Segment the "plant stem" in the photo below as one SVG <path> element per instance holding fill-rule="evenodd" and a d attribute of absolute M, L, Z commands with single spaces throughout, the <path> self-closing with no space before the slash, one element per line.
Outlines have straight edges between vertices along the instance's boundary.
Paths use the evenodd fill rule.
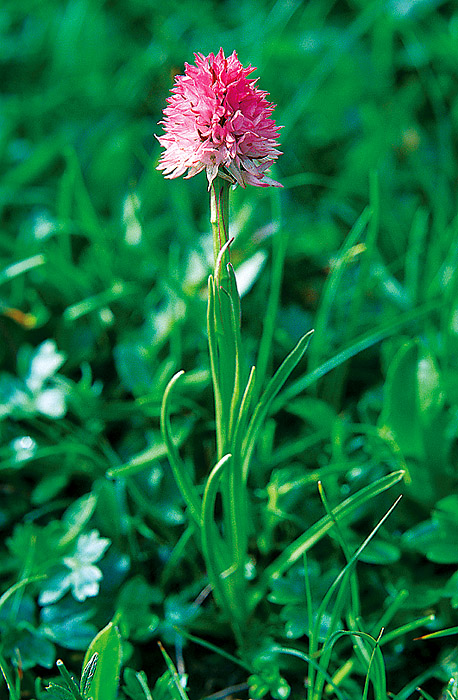
<path fill-rule="evenodd" d="M 229 191 L 230 185 L 229 181 L 217 176 L 212 183 L 210 191 L 210 222 L 212 227 L 213 239 L 214 265 L 216 265 L 217 260 L 220 250 L 228 240 L 229 218 Z"/>
<path fill-rule="evenodd" d="M 209 287 L 208 327 L 210 353 L 215 396 L 217 446 L 219 464 L 231 450 L 242 398 L 241 377 L 240 301 L 234 272 L 230 263 L 229 242 L 229 196 L 230 182 L 217 176 L 212 184 L 210 192 L 210 220 L 212 228 L 215 271 Z M 247 555 L 247 544 L 246 527 L 247 515 L 246 493 L 241 493 L 241 456 L 238 449 L 222 474 L 220 485 L 223 515 L 223 536 L 230 555 L 230 565 L 220 572 L 221 579 L 218 583 L 221 599 L 227 600 L 228 610 L 236 636 L 241 640 L 240 625 L 246 618 L 246 584 L 244 576 L 244 568 Z M 211 523 L 205 522 L 213 517 L 205 512 L 204 522 L 210 529 Z M 207 555 L 208 564 L 213 565 L 212 556 Z"/>

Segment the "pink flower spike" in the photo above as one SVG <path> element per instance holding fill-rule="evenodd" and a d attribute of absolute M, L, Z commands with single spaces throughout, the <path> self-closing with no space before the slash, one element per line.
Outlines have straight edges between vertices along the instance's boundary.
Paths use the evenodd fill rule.
<path fill-rule="evenodd" d="M 174 86 L 161 122 L 164 127 L 164 135 L 157 137 L 164 149 L 157 169 L 163 171 L 165 178 L 175 178 L 185 174 L 188 179 L 205 169 L 210 187 L 214 179 L 218 175 L 244 187 L 248 184 L 262 187 L 283 185 L 269 178 L 266 172 L 282 152 L 277 149 L 279 129 L 271 115 L 275 106 L 266 99 L 269 94 L 255 87 L 257 80 L 247 78 L 256 69 L 251 66 L 244 68 L 238 59 L 235 51 L 226 59 L 222 47 L 215 56 L 212 52 L 206 57 L 199 53 L 195 53 L 195 65 L 185 64 L 185 75 L 176 76 Z"/>

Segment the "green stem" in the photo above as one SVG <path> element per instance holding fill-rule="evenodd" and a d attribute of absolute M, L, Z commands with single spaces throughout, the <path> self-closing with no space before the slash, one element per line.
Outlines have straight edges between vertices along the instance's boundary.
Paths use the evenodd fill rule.
<path fill-rule="evenodd" d="M 224 463 L 225 455 L 232 451 L 233 442 L 237 449 L 225 470 L 218 471 L 218 481 L 208 478 L 207 487 L 212 481 L 212 489 L 207 492 L 214 497 L 216 488 L 220 489 L 222 498 L 223 538 L 230 557 L 230 565 L 218 581 L 215 591 L 220 601 L 226 601 L 226 611 L 231 618 L 235 631 L 240 630 L 240 621 L 246 619 L 246 586 L 244 570 L 247 553 L 247 499 L 243 484 L 241 468 L 241 437 L 234 439 L 240 419 L 241 402 L 243 404 L 240 323 L 240 301 L 234 272 L 230 263 L 229 212 L 229 196 L 230 182 L 218 176 L 213 182 L 210 191 L 210 220 L 212 228 L 215 271 L 209 285 L 208 325 L 210 357 L 215 398 L 217 453 L 220 466 Z M 204 552 L 209 573 L 215 565 L 215 549 L 205 545 Z M 204 520 L 208 525 L 214 516 L 212 508 L 207 507 L 210 501 L 207 495 Z M 203 536 L 211 545 L 210 530 L 206 530 Z M 243 403 L 247 408 L 248 396 Z"/>
<path fill-rule="evenodd" d="M 210 222 L 212 227 L 213 239 L 214 263 L 216 265 L 220 250 L 229 239 L 228 235 L 229 227 L 229 193 L 230 183 L 217 175 L 211 186 L 210 193 Z M 222 261 L 222 268 L 225 269 L 226 263 L 229 262 L 229 252 L 226 259 Z"/>

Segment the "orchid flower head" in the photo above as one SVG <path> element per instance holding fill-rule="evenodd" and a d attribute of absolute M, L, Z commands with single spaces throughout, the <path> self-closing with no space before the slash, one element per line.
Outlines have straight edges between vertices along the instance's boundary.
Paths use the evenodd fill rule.
<path fill-rule="evenodd" d="M 222 47 L 217 54 L 195 54 L 195 65 L 185 64 L 185 75 L 177 75 L 161 123 L 165 133 L 157 138 L 164 149 L 158 167 L 166 178 L 174 178 L 184 175 L 188 179 L 205 169 L 210 187 L 214 179 L 218 175 L 244 187 L 248 184 L 262 187 L 282 185 L 269 177 L 266 172 L 281 154 L 277 141 L 280 128 L 271 116 L 275 106 L 266 99 L 269 94 L 256 87 L 257 79 L 247 78 L 256 68 L 249 66 L 244 68 L 240 62 L 235 51 L 226 59 Z"/>

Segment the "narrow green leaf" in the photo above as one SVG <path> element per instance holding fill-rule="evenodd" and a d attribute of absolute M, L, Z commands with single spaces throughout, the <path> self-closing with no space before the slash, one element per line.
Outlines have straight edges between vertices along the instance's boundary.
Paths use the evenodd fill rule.
<path fill-rule="evenodd" d="M 182 700 L 189 700 L 186 692 L 181 682 L 180 677 L 170 657 L 165 650 L 163 646 L 159 643 L 160 650 L 164 658 L 172 678 L 172 680 Z"/>
<path fill-rule="evenodd" d="M 243 438 L 246 432 L 246 427 L 248 420 L 248 414 L 253 393 L 256 383 L 256 379 L 257 371 L 255 366 L 252 366 L 248 380 L 241 401 L 237 419 L 235 424 L 232 442 L 232 450 L 234 454 L 241 455 L 242 442 Z"/>
<path fill-rule="evenodd" d="M 357 631 L 339 630 L 332 635 L 327 644 L 328 651 L 331 651 L 335 644 L 340 638 L 347 637 L 355 637 L 360 638 L 368 644 L 372 652 L 371 659 L 368 670 L 368 677 L 373 666 L 375 675 L 371 678 L 374 690 L 374 695 L 377 700 L 386 700 L 386 680 L 384 660 L 379 645 L 379 640 L 375 639 L 368 634 L 364 632 Z"/>
<path fill-rule="evenodd" d="M 442 630 L 436 631 L 422 636 L 417 639 L 421 640 L 437 638 L 458 634 L 458 626 L 453 627 Z"/>
<path fill-rule="evenodd" d="M 84 527 L 89 521 L 93 514 L 97 503 L 97 497 L 94 493 L 90 493 L 73 502 L 65 512 L 63 517 L 65 522 L 69 526 L 67 531 L 61 538 L 58 546 L 64 548 L 77 538 L 82 531 Z"/>
<path fill-rule="evenodd" d="M 208 478 L 202 502 L 202 527 L 201 532 L 203 553 L 210 582 L 220 603 L 224 608 L 229 617 L 232 617 L 231 609 L 228 599 L 228 578 L 223 578 L 223 574 L 231 563 L 229 557 L 223 553 L 225 544 L 221 538 L 214 522 L 214 508 L 220 480 L 224 470 L 233 455 L 227 454 L 215 465 Z"/>
<path fill-rule="evenodd" d="M 124 689 L 129 696 L 130 697 L 140 698 L 140 693 L 144 700 L 153 700 L 153 696 L 148 686 L 145 672 L 143 671 L 136 672 L 130 668 L 126 668 L 124 672 L 124 681 L 126 685 Z"/>
<path fill-rule="evenodd" d="M 353 567 L 364 550 L 397 505 L 401 497 L 400 496 L 373 529 L 350 559 L 329 588 L 320 605 L 316 616 L 316 620 L 312 636 L 314 638 L 318 638 L 321 621 L 328 610 L 332 599 L 337 590 L 335 601 L 330 617 L 331 622 L 326 636 L 324 649 L 326 650 L 322 655 L 321 666 L 325 671 L 330 660 L 331 648 L 327 649 L 327 643 L 335 632 L 339 620 L 342 614 L 347 590 L 347 582 L 352 573 Z M 360 642 L 360 630 L 352 630 L 355 634 L 355 652 L 362 662 L 371 666 L 371 658 L 368 657 L 366 649 Z M 317 676 L 315 687 L 315 691 L 319 698 L 324 684 L 324 677 L 321 670 Z M 338 521 L 332 511 L 329 516 L 332 520 L 334 525 Z"/>
<path fill-rule="evenodd" d="M 274 647 L 273 651 L 287 655 L 290 655 L 307 662 L 309 674 L 311 669 L 318 671 L 320 670 L 320 665 L 310 654 L 306 654 L 298 650 L 285 647 Z M 347 700 L 335 683 L 334 683 L 332 678 L 328 672 L 324 672 L 325 679 L 340 700 Z"/>
<path fill-rule="evenodd" d="M 45 264 L 46 259 L 42 254 L 38 254 L 12 264 L 0 271 L 0 284 L 8 281 L 30 270 Z"/>
<path fill-rule="evenodd" d="M 97 664 L 91 683 L 91 696 L 92 700 L 115 700 L 118 687 L 122 656 L 121 640 L 120 635 L 116 627 L 110 622 L 107 626 L 96 635 L 86 652 L 82 668 L 86 668 L 93 658 L 96 653 L 98 657 Z"/>
<path fill-rule="evenodd" d="M 161 429 L 164 442 L 167 447 L 169 460 L 175 480 L 189 510 L 191 515 L 200 528 L 201 522 L 201 506 L 200 499 L 194 486 L 187 470 L 180 457 L 176 446 L 171 434 L 170 417 L 170 396 L 175 384 L 185 372 L 181 371 L 174 375 L 168 384 L 163 398 L 161 412 Z"/>
<path fill-rule="evenodd" d="M 195 636 L 183 629 L 177 627 L 176 629 L 179 631 L 180 635 L 184 637 L 190 641 L 199 645 L 217 654 L 223 658 L 244 669 L 249 672 L 251 672 L 252 668 L 249 664 L 244 663 L 243 661 L 217 646 L 205 640 Z"/>
<path fill-rule="evenodd" d="M 282 552 L 266 569 L 263 576 L 263 583 L 266 587 L 270 579 L 279 577 L 299 558 L 328 532 L 333 526 L 333 521 L 327 514 L 313 525 Z M 346 518 L 377 495 L 383 492 L 402 480 L 405 471 L 400 470 L 390 474 L 365 487 L 351 496 L 332 510 L 334 517 L 341 519 Z"/>
<path fill-rule="evenodd" d="M 272 239 L 272 264 L 269 291 L 263 322 L 262 331 L 256 362 L 257 371 L 256 390 L 256 398 L 258 398 L 264 382 L 271 353 L 272 343 L 277 320 L 277 315 L 280 299 L 284 263 L 288 240 L 288 235 L 286 231 L 281 229 L 281 210 L 279 193 L 275 187 L 270 193 L 272 202 L 272 214 L 275 224 L 278 228 Z"/>
<path fill-rule="evenodd" d="M 393 319 L 381 326 L 376 330 L 365 333 L 358 338 L 349 346 L 321 364 L 312 371 L 307 373 L 288 386 L 275 403 L 273 411 L 278 411 L 292 399 L 304 391 L 322 377 L 361 352 L 392 336 L 402 328 L 410 323 L 430 314 L 434 311 L 442 309 L 444 304 L 443 298 L 439 297 L 412 310 L 399 314 Z"/>
<path fill-rule="evenodd" d="M 5 660 L 1 654 L 0 657 L 0 670 L 6 683 L 9 693 L 9 700 L 20 700 L 20 692 L 16 689 L 16 685 L 14 681 L 13 676 Z"/>
<path fill-rule="evenodd" d="M 412 632 L 420 627 L 430 623 L 435 620 L 435 615 L 432 613 L 422 617 L 399 627 L 384 635 L 381 641 L 381 645 L 385 644 L 401 636 Z M 424 639 L 432 635 L 425 635 L 417 639 Z M 458 634 L 458 627 L 455 628 Z M 440 637 L 445 635 L 436 635 Z M 433 637 L 436 633 L 432 633 Z"/>
<path fill-rule="evenodd" d="M 243 475 L 241 455 L 241 444 L 246 428 L 251 397 L 255 386 L 255 380 L 256 374 L 255 367 L 252 367 L 250 374 L 240 405 L 232 439 L 232 453 L 233 457 L 230 464 L 228 501 L 230 517 L 232 556 L 237 575 L 243 588 L 244 579 L 244 568 L 247 557 L 248 541 L 248 508 L 247 501 L 248 497 L 247 488 Z"/>
<path fill-rule="evenodd" d="M 133 284 L 127 284 L 116 281 L 111 287 L 95 295 L 86 298 L 69 306 L 63 311 L 62 318 L 68 322 L 73 322 L 103 307 L 108 305 L 117 300 L 129 295 L 139 294 L 139 287 Z"/>
<path fill-rule="evenodd" d="M 238 350 L 237 332 L 234 309 L 228 292 L 223 288 L 216 287 L 215 304 L 215 324 L 218 349 L 218 377 L 221 394 L 223 426 L 221 432 L 222 441 L 218 455 L 227 451 L 230 437 L 229 430 L 229 425 L 231 413 L 231 407 L 236 393 L 235 399 L 238 403 L 239 381 L 237 368 Z"/>
<path fill-rule="evenodd" d="M 37 575 L 26 578 L 14 584 L 9 588 L 3 594 L 0 598 L 0 610 L 10 597 L 20 589 L 26 586 L 30 583 L 42 580 L 47 578 L 47 575 L 43 574 L 41 575 Z"/>
<path fill-rule="evenodd" d="M 321 499 L 326 512 L 331 518 L 334 524 L 334 529 L 340 546 L 344 554 L 348 565 L 352 559 L 352 557 L 341 528 L 339 522 L 335 517 L 329 505 L 322 483 L 318 481 L 318 488 Z M 360 614 L 359 597 L 358 582 L 355 573 L 351 570 L 350 577 L 350 586 L 352 605 L 352 613 L 353 619 L 357 619 Z"/>
<path fill-rule="evenodd" d="M 216 432 L 218 455 L 222 452 L 222 445 L 223 437 L 222 433 L 223 427 L 222 415 L 223 411 L 219 373 L 218 348 L 216 333 L 215 310 L 215 283 L 213 278 L 210 274 L 208 281 L 207 325 L 210 365 L 214 395 Z"/>
<path fill-rule="evenodd" d="M 326 281 L 321 297 L 321 301 L 315 320 L 315 329 L 316 333 L 313 346 L 308 357 L 308 365 L 309 371 L 313 371 L 318 366 L 328 344 L 326 331 L 337 294 L 339 293 L 343 274 L 348 265 L 354 258 L 354 248 L 361 236 L 372 216 L 372 211 L 370 207 L 366 207 L 351 229 L 335 259 L 331 272 Z M 358 247 L 358 254 L 365 250 Z"/>
<path fill-rule="evenodd" d="M 114 478 L 130 476 L 137 473 L 154 462 L 164 458 L 168 455 L 167 446 L 163 440 L 154 444 L 146 450 L 136 455 L 120 466 L 109 469 L 106 473 L 109 478 Z M 177 447 L 181 445 L 189 434 L 189 427 L 185 427 L 174 437 L 174 441 Z"/>
<path fill-rule="evenodd" d="M 301 338 L 295 347 L 286 358 L 273 376 L 259 400 L 249 424 L 246 437 L 243 443 L 243 474 L 246 479 L 252 454 L 259 436 L 262 424 L 267 416 L 272 402 L 287 380 L 289 376 L 303 356 L 308 346 L 314 330 L 311 330 Z"/>
<path fill-rule="evenodd" d="M 237 282 L 234 270 L 232 263 L 229 262 L 226 266 L 226 268 L 229 280 L 229 293 L 233 306 L 235 314 L 234 313 L 235 317 L 238 327 L 240 327 L 241 317 L 241 305 L 240 296 L 238 291 Z"/>
<path fill-rule="evenodd" d="M 75 700 L 84 700 L 76 683 L 73 677 L 71 676 L 62 660 L 58 659 L 56 663 L 57 667 L 69 690 Z"/>

